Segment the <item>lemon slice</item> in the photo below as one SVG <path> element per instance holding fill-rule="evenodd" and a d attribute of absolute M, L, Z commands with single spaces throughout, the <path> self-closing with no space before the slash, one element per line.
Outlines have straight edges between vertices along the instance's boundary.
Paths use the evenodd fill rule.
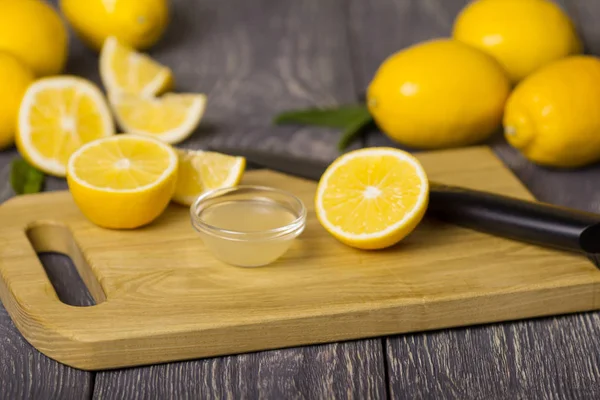
<path fill-rule="evenodd" d="M 82 145 L 93 140 L 115 134 L 115 128 L 108 104 L 100 89 L 92 83 L 81 78 L 69 76 L 60 76 L 40 79 L 29 86 L 24 95 L 19 108 L 16 139 L 17 148 L 23 157 L 30 163 L 48 174 L 64 177 L 66 173 L 66 165 L 71 154 Z"/>
<path fill-rule="evenodd" d="M 136 95 L 122 93 L 113 97 L 111 103 L 118 123 L 125 132 L 154 137 L 166 143 L 174 144 L 182 141 L 190 136 L 198 125 L 204 113 L 206 105 L 206 96 L 202 94 L 181 94 L 169 93 L 157 98 L 147 98 Z"/>
<path fill-rule="evenodd" d="M 100 76 L 109 96 L 123 92 L 137 94 L 144 96 L 154 96 L 170 89 L 173 85 L 173 79 L 171 70 L 154 60 L 146 54 L 136 51 L 130 47 L 118 41 L 115 37 L 111 36 L 105 40 L 100 54 Z"/>
<path fill-rule="evenodd" d="M 315 201 L 317 218 L 325 229 L 340 241 L 350 246 L 362 249 L 381 249 L 395 244 L 412 232 L 424 215 L 429 201 L 429 186 L 426 173 L 416 158 L 401 150 L 390 148 L 366 148 L 346 153 L 334 161 L 327 169 L 319 181 Z"/>
<path fill-rule="evenodd" d="M 179 160 L 179 168 L 177 186 L 173 197 L 173 201 L 180 204 L 189 206 L 195 201 L 198 196 L 206 191 L 216 189 L 235 186 L 239 183 L 243 175 L 246 164 L 245 158 L 226 155 L 216 152 L 212 152 L 196 150 L 177 149 Z"/>
<path fill-rule="evenodd" d="M 67 182 L 72 195 L 78 207 L 90 221 L 101 227 L 116 229 L 132 229 L 148 224 L 161 215 L 169 203 L 175 189 L 178 167 L 177 154 L 172 147 L 155 139 L 128 134 L 123 134 L 97 140 L 83 146 L 74 153 L 68 163 Z"/>

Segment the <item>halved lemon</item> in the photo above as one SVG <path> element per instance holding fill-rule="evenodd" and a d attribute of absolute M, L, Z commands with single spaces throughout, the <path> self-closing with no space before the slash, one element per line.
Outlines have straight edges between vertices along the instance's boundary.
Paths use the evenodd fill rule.
<path fill-rule="evenodd" d="M 173 197 L 173 201 L 180 204 L 189 206 L 195 201 L 197 197 L 206 191 L 220 188 L 236 186 L 240 181 L 245 170 L 246 162 L 245 158 L 227 155 L 216 152 L 197 150 L 177 149 L 179 160 L 179 168 L 177 186 Z"/>
<path fill-rule="evenodd" d="M 350 246 L 362 249 L 382 249 L 396 244 L 414 230 L 424 216 L 429 200 L 429 186 L 427 176 L 419 161 L 407 152 L 397 149 L 381 147 L 356 150 L 342 155 L 330 165 L 320 179 L 315 199 L 316 215 L 322 226 L 338 240 Z"/>
<path fill-rule="evenodd" d="M 177 180 L 178 163 L 177 154 L 172 146 L 151 138 L 128 134 L 122 134 L 97 140 L 83 146 L 75 152 L 69 160 L 67 178 L 68 186 L 77 206 L 90 221 L 101 227 L 115 229 L 131 229 L 140 227 L 150 223 L 163 213 L 174 192 Z"/>
<path fill-rule="evenodd" d="M 68 160 L 72 153 L 82 145 L 99 138 L 115 135 L 115 126 L 106 99 L 98 87 L 88 80 L 72 76 L 57 76 L 40 79 L 31 84 L 26 91 L 20 105 L 17 124 L 16 145 L 22 156 L 30 163 L 48 174 L 64 177 Z"/>
<path fill-rule="evenodd" d="M 173 144 L 179 143 L 190 136 L 200 123 L 206 107 L 206 96 L 202 94 L 182 94 L 168 93 L 158 98 L 147 98 L 136 95 L 122 93 L 111 98 L 114 114 L 119 124 L 125 132 L 154 137 L 166 143 Z"/>
<path fill-rule="evenodd" d="M 100 75 L 103 83 L 110 97 L 115 94 L 123 92 L 137 94 L 144 96 L 153 96 L 169 90 L 173 85 L 173 77 L 170 69 L 156 61 L 146 54 L 139 52 L 120 42 L 112 35 L 105 40 L 100 55 Z"/>

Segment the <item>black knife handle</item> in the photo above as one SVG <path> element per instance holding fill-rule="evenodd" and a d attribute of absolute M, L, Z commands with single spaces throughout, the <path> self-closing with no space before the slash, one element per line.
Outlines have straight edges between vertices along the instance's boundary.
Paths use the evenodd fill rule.
<path fill-rule="evenodd" d="M 600 215 L 561 207 L 545 203 L 526 201 L 511 197 L 480 191 L 434 183 L 430 183 L 430 200 L 427 214 L 441 220 L 490 234 L 546 246 L 591 254 L 600 253 Z"/>

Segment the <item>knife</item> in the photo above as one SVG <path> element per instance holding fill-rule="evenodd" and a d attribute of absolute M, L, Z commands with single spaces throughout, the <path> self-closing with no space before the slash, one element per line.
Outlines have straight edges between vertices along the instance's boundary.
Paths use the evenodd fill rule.
<path fill-rule="evenodd" d="M 587 212 L 535 201 L 530 201 L 493 193 L 437 183 L 430 181 L 430 198 L 426 216 L 441 220 L 485 233 L 539 245 L 585 254 L 600 268 L 600 214 Z M 248 163 L 298 177 L 318 181 L 329 165 L 326 163 L 287 154 L 279 154 L 267 151 L 245 148 L 223 147 L 217 146 L 208 150 L 246 158 Z"/>

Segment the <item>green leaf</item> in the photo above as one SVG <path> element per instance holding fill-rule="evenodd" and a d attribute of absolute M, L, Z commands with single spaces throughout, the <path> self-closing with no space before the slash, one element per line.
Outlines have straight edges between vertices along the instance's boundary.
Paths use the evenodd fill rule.
<path fill-rule="evenodd" d="M 365 127 L 367 127 L 373 120 L 370 114 L 366 114 L 368 115 L 358 116 L 352 123 L 347 126 L 340 139 L 338 143 L 338 150 L 343 151 L 357 138 L 363 133 Z"/>
<path fill-rule="evenodd" d="M 334 108 L 312 108 L 301 110 L 288 111 L 277 115 L 274 120 L 274 124 L 294 124 L 309 125 L 336 128 L 346 128 L 355 123 L 359 117 L 362 118 L 365 114 L 369 114 L 368 109 L 360 105 L 347 105 Z"/>
<path fill-rule="evenodd" d="M 15 193 L 19 195 L 24 194 L 36 193 L 41 191 L 44 183 L 45 175 L 40 171 L 26 162 L 24 159 L 14 159 L 11 165 L 11 174 L 10 179 L 11 185 Z"/>
<path fill-rule="evenodd" d="M 338 145 L 338 149 L 342 151 L 348 147 L 363 131 L 366 126 L 373 121 L 371 114 L 364 105 L 347 105 L 334 108 L 312 108 L 301 110 L 287 111 L 276 116 L 274 120 L 274 124 L 293 124 L 308 125 L 344 129 Z"/>

